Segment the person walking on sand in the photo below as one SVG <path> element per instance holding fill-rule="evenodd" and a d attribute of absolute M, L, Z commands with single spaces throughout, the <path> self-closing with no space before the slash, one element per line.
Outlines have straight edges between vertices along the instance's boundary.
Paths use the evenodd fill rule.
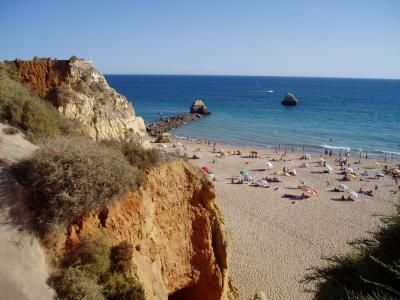
<path fill-rule="evenodd" d="M 365 159 L 368 159 L 368 153 L 365 154 Z"/>

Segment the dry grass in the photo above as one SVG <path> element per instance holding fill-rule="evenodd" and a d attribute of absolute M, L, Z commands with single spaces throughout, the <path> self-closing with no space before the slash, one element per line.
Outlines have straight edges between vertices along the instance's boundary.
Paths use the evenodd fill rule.
<path fill-rule="evenodd" d="M 33 215 L 32 225 L 35 233 L 44 234 L 58 225 L 64 226 L 77 220 L 80 216 L 93 210 L 100 210 L 119 196 L 125 192 L 135 189 L 139 184 L 137 179 L 142 180 L 143 172 L 128 164 L 124 156 L 119 152 L 109 148 L 105 148 L 87 139 L 80 137 L 60 137 L 40 142 L 40 148 L 32 158 L 13 166 L 12 172 L 25 189 L 29 197 L 28 206 Z"/>
<path fill-rule="evenodd" d="M 144 149 L 139 143 L 131 142 L 106 141 L 105 141 L 101 144 L 109 148 L 114 149 L 120 152 L 124 155 L 131 165 L 145 171 L 148 171 L 157 166 L 161 164 L 165 159 L 162 155 L 160 151 L 156 149 Z"/>

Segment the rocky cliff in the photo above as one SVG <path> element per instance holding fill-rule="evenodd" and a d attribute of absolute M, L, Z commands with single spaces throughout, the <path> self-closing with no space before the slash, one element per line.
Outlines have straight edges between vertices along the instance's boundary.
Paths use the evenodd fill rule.
<path fill-rule="evenodd" d="M 146 131 L 143 119 L 136 116 L 133 108 L 126 98 L 118 93 L 108 85 L 103 75 L 95 69 L 91 62 L 86 60 L 61 60 L 38 59 L 26 61 L 16 60 L 15 64 L 19 76 L 22 82 L 29 88 L 32 93 L 49 101 L 62 113 L 69 118 L 77 120 L 83 126 L 82 130 L 93 139 L 97 140 L 110 139 L 118 139 L 122 140 L 142 138 L 146 136 Z"/>
<path fill-rule="evenodd" d="M 133 263 L 136 274 L 145 291 L 146 299 L 235 299 L 238 293 L 233 286 L 228 272 L 229 246 L 224 222 L 215 202 L 215 197 L 211 183 L 194 167 L 183 161 L 171 161 L 155 169 L 149 174 L 147 187 L 137 192 L 128 194 L 100 214 L 94 213 L 86 216 L 77 224 L 70 224 L 67 235 L 57 238 L 58 242 L 50 247 L 55 249 L 52 253 L 68 253 L 78 246 L 83 238 L 105 235 L 113 246 L 126 241 L 134 246 Z"/>

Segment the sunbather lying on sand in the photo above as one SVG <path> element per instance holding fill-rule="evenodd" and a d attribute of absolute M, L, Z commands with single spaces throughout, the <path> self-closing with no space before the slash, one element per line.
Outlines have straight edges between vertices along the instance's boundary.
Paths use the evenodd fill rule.
<path fill-rule="evenodd" d="M 265 179 L 267 182 L 272 183 L 277 183 L 282 182 L 276 177 L 270 178 L 267 176 L 266 175 Z"/>
<path fill-rule="evenodd" d="M 311 197 L 305 194 L 303 192 L 302 195 L 285 194 L 284 193 L 283 198 L 287 198 L 293 200 L 302 200 L 310 198 Z"/>
<path fill-rule="evenodd" d="M 343 194 L 341 197 L 341 200 L 346 201 L 354 201 L 353 197 L 352 199 L 351 196 L 349 196 L 346 198 Z"/>

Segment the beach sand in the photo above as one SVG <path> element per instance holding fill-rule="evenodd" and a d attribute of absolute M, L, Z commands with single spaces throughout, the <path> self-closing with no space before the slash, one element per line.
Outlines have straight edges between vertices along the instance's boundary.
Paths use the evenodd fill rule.
<path fill-rule="evenodd" d="M 311 284 L 301 283 L 310 268 L 326 264 L 322 257 L 343 254 L 352 248 L 347 243 L 358 238 L 367 237 L 369 232 L 376 230 L 381 223 L 379 217 L 391 214 L 395 211 L 394 206 L 400 193 L 393 194 L 397 188 L 393 179 L 387 175 L 382 178 L 375 178 L 376 172 L 382 169 L 384 165 L 395 166 L 394 162 L 381 162 L 379 167 L 373 160 L 361 159 L 360 170 L 356 164 L 351 165 L 355 172 L 368 172 L 370 176 L 360 176 L 349 182 L 341 182 L 340 167 L 333 157 L 325 159 L 334 169 L 330 174 L 322 173 L 323 167 L 317 165 L 321 157 L 315 153 L 308 161 L 300 160 L 301 153 L 288 153 L 287 162 L 273 161 L 274 169 L 263 171 L 268 160 L 279 159 L 282 154 L 270 149 L 257 150 L 260 158 L 247 158 L 251 148 L 243 148 L 217 144 L 217 150 L 223 148 L 226 152 L 230 150 L 241 150 L 242 155 L 229 155 L 220 159 L 212 150 L 213 146 L 182 140 L 178 141 L 188 149 L 178 148 L 191 157 L 196 149 L 201 149 L 202 159 L 190 159 L 191 162 L 201 167 L 210 166 L 218 180 L 214 182 L 218 203 L 223 213 L 232 237 L 231 273 L 235 283 L 240 289 L 241 299 L 249 299 L 258 291 L 264 291 L 269 299 L 311 299 L 314 293 L 305 291 L 315 287 Z M 270 183 L 270 188 L 254 187 L 244 184 L 231 184 L 231 177 L 239 175 L 240 170 L 246 169 L 255 180 L 261 179 L 267 175 L 271 178 L 274 171 L 281 171 L 284 166 L 288 169 L 296 168 L 298 176 L 277 176 L 281 183 Z M 373 197 L 362 194 L 354 201 L 343 201 L 339 198 L 345 193 L 329 191 L 341 183 L 345 184 L 357 193 L 361 186 L 364 190 L 373 190 Z M 305 200 L 293 201 L 282 197 L 285 193 L 298 195 L 302 193 L 297 187 L 301 181 L 317 190 L 319 194 Z M 308 163 L 310 168 L 298 168 L 304 162 Z M 169 151 L 176 151 L 171 144 L 166 144 Z M 353 164 L 359 158 L 349 158 Z"/>

